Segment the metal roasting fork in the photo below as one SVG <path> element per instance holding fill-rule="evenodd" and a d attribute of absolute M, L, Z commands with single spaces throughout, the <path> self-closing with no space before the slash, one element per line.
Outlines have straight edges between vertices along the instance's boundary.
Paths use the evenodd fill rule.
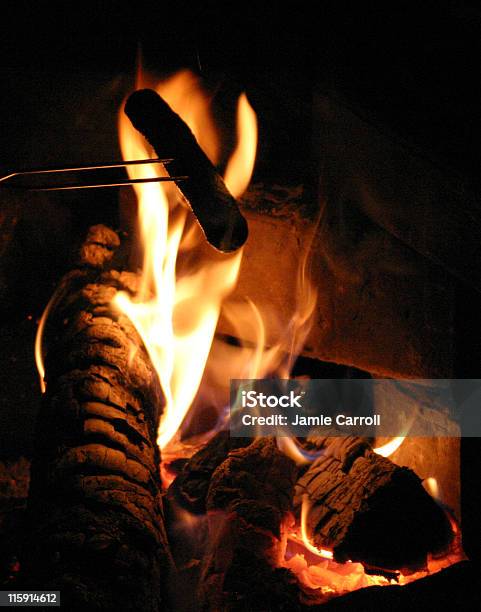
<path fill-rule="evenodd" d="M 188 176 L 159 176 L 150 178 L 134 179 L 121 179 L 114 182 L 76 182 L 64 184 L 60 184 L 50 183 L 38 185 L 25 183 L 11 184 L 16 177 L 32 177 L 40 175 L 54 175 L 62 173 L 75 172 L 83 172 L 124 167 L 135 165 L 150 164 L 168 164 L 172 159 L 151 158 L 153 159 L 147 159 L 126 161 L 97 164 L 91 164 L 81 165 L 74 167 L 43 167 L 34 169 L 20 170 L 14 171 L 0 177 L 0 188 L 16 189 L 21 190 L 42 192 L 55 191 L 62 191 L 83 189 L 117 187 L 142 183 L 182 181 L 188 179 Z"/>

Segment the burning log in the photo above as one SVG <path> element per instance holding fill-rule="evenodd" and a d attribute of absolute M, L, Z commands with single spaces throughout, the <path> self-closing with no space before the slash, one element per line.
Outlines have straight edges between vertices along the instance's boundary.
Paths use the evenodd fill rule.
<path fill-rule="evenodd" d="M 361 561 L 370 573 L 390 574 L 397 569 L 416 569 L 425 565 L 427 554 L 441 552 L 446 549 L 453 535 L 445 513 L 425 491 L 420 480 L 411 470 L 403 468 L 376 454 L 366 440 L 353 437 L 331 437 L 308 440 L 307 444 L 321 453 L 314 463 L 300 474 L 292 462 L 280 453 L 272 440 L 260 439 L 250 444 L 248 439 L 230 439 L 227 432 L 221 432 L 189 460 L 169 490 L 168 497 L 193 513 L 207 512 L 211 547 L 204 559 L 204 568 L 200 581 L 201 594 L 206 610 L 236 610 L 234 602 L 242 603 L 240 609 L 269 609 L 273 601 L 288 605 L 290 611 L 316 599 L 316 595 L 298 581 L 283 565 L 282 540 L 288 528 L 289 512 L 293 508 L 300 522 L 303 503 L 307 535 L 318 548 L 331 549 L 336 562 Z M 297 479 L 294 498 L 290 500 L 290 480 Z"/>
<path fill-rule="evenodd" d="M 306 532 L 315 546 L 332 549 L 336 562 L 359 561 L 368 566 L 389 569 L 397 569 L 424 566 L 428 553 L 440 552 L 446 549 L 453 537 L 449 522 L 444 512 L 422 487 L 421 481 L 411 469 L 397 466 L 388 459 L 377 455 L 365 440 L 354 437 L 325 437 L 309 439 L 310 445 L 320 451 L 320 455 L 301 476 L 296 485 L 294 504 L 297 514 L 301 514 L 302 503 L 308 503 Z"/>
<path fill-rule="evenodd" d="M 247 223 L 240 211 L 236 201 L 229 192 L 222 178 L 198 144 L 190 129 L 159 95 L 151 89 L 135 91 L 129 98 L 125 106 L 125 112 L 134 126 L 150 143 L 160 158 L 172 158 L 168 167 L 170 174 L 189 177 L 176 183 L 190 205 L 209 243 L 223 252 L 235 251 L 245 243 L 248 233 Z"/>
<path fill-rule="evenodd" d="M 161 607 L 161 586 L 167 570 L 169 555 L 164 527 L 159 472 L 160 455 L 156 443 L 157 427 L 163 399 L 157 378 L 139 336 L 128 319 L 112 307 L 111 300 L 119 289 L 135 294 L 137 278 L 134 274 L 113 269 L 119 241 L 118 235 L 104 226 L 94 226 L 81 249 L 79 267 L 64 278 L 47 325 L 46 393 L 38 420 L 29 499 L 30 539 L 25 571 L 25 583 L 30 588 L 57 589 L 70 610 L 101 609 L 158 611 Z"/>
<path fill-rule="evenodd" d="M 299 605 L 298 583 L 288 570 L 279 567 L 283 553 L 283 527 L 290 511 L 297 469 L 293 461 L 278 450 L 274 439 L 263 438 L 255 441 L 247 447 L 232 450 L 225 461 L 216 469 L 210 482 L 206 505 L 208 514 L 211 547 L 206 556 L 200 583 L 200 592 L 204 610 L 220 612 L 227 610 L 266 610 L 274 609 L 297 610 Z"/>
<path fill-rule="evenodd" d="M 206 510 L 206 501 L 212 476 L 217 468 L 224 462 L 231 451 L 249 445 L 253 439 L 243 438 L 231 438 L 228 431 L 220 431 L 211 440 L 190 458 L 168 490 L 168 498 L 176 501 L 186 510 L 195 514 L 204 514 Z"/>

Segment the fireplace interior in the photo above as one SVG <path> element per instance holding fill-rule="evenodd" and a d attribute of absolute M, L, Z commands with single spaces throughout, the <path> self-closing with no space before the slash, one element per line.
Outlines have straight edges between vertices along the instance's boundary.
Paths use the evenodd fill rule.
<path fill-rule="evenodd" d="M 479 93 L 474 89 L 480 48 L 481 11 L 458 0 L 447 6 L 350 7 L 328 2 L 319 13 L 309 8 L 235 7 L 229 13 L 218 3 L 164 5 L 147 2 L 129 8 L 118 2 L 46 9 L 17 7 L 6 15 L 1 27 L 0 167 L 3 173 L 30 168 L 93 165 L 131 159 L 174 157 L 169 174 L 199 173 L 192 192 L 186 182 L 90 189 L 35 191 L 0 184 L 0 571 L 1 591 L 58 590 L 68 610 L 297 611 L 437 609 L 448 601 L 451 608 L 474 609 L 479 602 L 479 442 L 453 421 L 431 387 L 413 391 L 414 380 L 480 379 L 481 209 L 479 203 Z M 387 394 L 380 389 L 372 396 L 372 412 L 387 414 L 402 406 L 424 423 L 423 436 L 399 428 L 397 438 L 303 440 L 229 438 L 226 416 L 230 378 L 389 379 L 394 383 Z M 135 89 L 154 88 L 194 132 L 197 142 L 185 144 L 173 128 L 173 149 L 158 144 L 142 109 L 134 121 L 123 105 Z M 186 291 L 178 313 L 179 337 L 151 343 L 147 327 L 153 292 L 160 312 L 177 296 Z M 164 194 L 171 234 L 149 261 L 146 233 L 161 205 L 148 194 Z M 234 200 L 228 216 L 205 211 L 222 189 Z M 128 178 L 125 169 L 90 172 L 89 181 L 114 183 Z M 196 343 L 195 330 L 215 313 L 208 347 Z M 248 223 L 247 243 L 233 224 L 237 214 Z M 197 383 L 189 365 L 206 352 Z M 168 257 L 180 226 L 178 263 Z M 255 158 L 236 164 L 236 156 L 256 150 Z M 86 181 L 78 171 L 59 181 Z M 187 415 L 173 416 L 169 406 L 183 406 Z M 143 206 L 148 214 L 140 231 L 137 216 Z M 165 372 L 173 369 L 172 387 L 166 392 Z M 228 231 L 213 249 L 219 225 Z M 148 176 L 129 167 L 129 180 Z M 178 277 L 169 295 L 171 264 Z M 37 187 L 53 179 L 48 175 L 35 177 Z M 180 192 L 189 200 L 196 216 L 182 204 Z M 47 390 L 38 380 L 39 356 Z M 250 163 L 253 176 L 237 176 Z M 159 272 L 155 263 L 161 251 L 165 258 Z M 257 145 L 248 139 L 257 124 Z"/>

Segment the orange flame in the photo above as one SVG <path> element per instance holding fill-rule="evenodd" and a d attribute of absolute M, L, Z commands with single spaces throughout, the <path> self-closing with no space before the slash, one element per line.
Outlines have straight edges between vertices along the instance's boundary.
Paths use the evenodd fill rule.
<path fill-rule="evenodd" d="M 188 70 L 181 70 L 169 78 L 156 84 L 155 90 L 184 121 L 192 131 L 199 145 L 213 164 L 218 163 L 220 155 L 220 140 L 211 111 L 211 99 L 203 87 L 200 79 L 193 73 Z M 251 172 L 244 177 L 246 188 L 250 180 L 255 159 L 256 151 L 255 147 L 250 153 L 253 157 L 247 162 L 251 167 Z M 250 134 L 251 126 L 244 123 L 240 125 L 238 120 L 237 125 L 242 134 L 238 134 L 238 138 L 242 140 L 245 138 L 244 133 Z M 146 85 L 139 80 L 137 82 L 137 88 L 139 89 Z M 233 172 L 242 172 L 238 165 Z M 250 107 L 255 122 L 255 112 Z M 236 197 L 242 194 L 232 194 Z"/>
<path fill-rule="evenodd" d="M 143 341 L 158 375 L 166 400 L 166 406 L 159 426 L 158 443 L 161 448 L 166 446 L 175 436 L 198 390 L 209 353 L 223 300 L 235 287 L 243 251 L 228 255 L 223 255 L 206 248 L 202 234 L 193 221 L 191 213 L 183 206 L 181 196 L 175 186 L 151 183 L 134 186 L 137 197 L 140 231 L 144 249 L 144 260 L 139 294 L 133 300 L 126 293 L 118 292 L 113 302 L 131 319 Z M 214 163 L 218 159 L 219 142 L 209 110 L 209 100 L 197 78 L 189 71 L 182 71 L 158 85 L 157 91 L 190 127 L 200 145 Z M 229 163 L 229 180 L 237 198 L 248 184 L 254 163 L 256 144 L 256 126 L 255 115 L 244 95 L 238 108 L 238 146 Z M 121 112 L 119 126 L 121 148 L 124 159 L 139 159 L 151 157 L 152 153 L 143 138 L 131 125 L 125 115 Z M 166 171 L 159 163 L 157 166 L 134 166 L 129 168 L 130 178 L 150 178 Z M 195 265 L 189 265 L 189 260 L 195 260 Z"/>
<path fill-rule="evenodd" d="M 139 292 L 134 298 L 122 291 L 117 294 L 112 302 L 129 317 L 140 335 L 158 375 L 165 396 L 166 404 L 159 427 L 158 442 L 162 449 L 170 442 L 169 451 L 179 447 L 173 441 L 196 395 L 203 380 L 201 392 L 206 396 L 217 395 L 211 405 L 224 409 L 227 403 L 229 378 L 261 378 L 267 375 L 288 378 L 296 357 L 301 351 L 310 328 L 317 299 L 316 293 L 308 277 L 308 262 L 314 230 L 301 260 L 297 281 L 297 301 L 295 310 L 287 324 L 279 320 L 274 312 L 263 312 L 249 299 L 224 302 L 236 283 L 243 251 L 228 255 L 218 253 L 208 247 L 202 234 L 176 186 L 171 183 L 149 183 L 134 185 L 138 203 L 139 231 L 144 254 Z M 197 77 L 188 71 L 181 71 L 155 86 L 156 90 L 191 129 L 201 147 L 213 164 L 221 159 L 220 138 L 210 111 L 210 99 Z M 226 165 L 225 182 L 233 195 L 239 198 L 247 187 L 253 170 L 257 143 L 257 118 L 244 93 L 237 104 L 237 143 Z M 143 159 L 157 156 L 121 111 L 119 118 L 120 145 L 124 159 Z M 224 316 L 231 323 L 235 337 L 254 337 L 256 342 L 238 347 L 228 347 L 218 342 L 211 348 L 221 308 Z M 128 167 L 129 176 L 135 180 L 168 175 L 165 167 L 159 163 Z M 37 361 L 41 378 L 44 374 L 41 353 L 41 333 L 48 311 L 39 330 Z M 151 86 L 139 69 L 136 88 Z M 128 357 L 135 360 L 135 346 Z M 246 336 L 241 332 L 247 328 L 252 332 Z M 268 346 L 266 338 L 277 339 Z"/>
<path fill-rule="evenodd" d="M 46 323 L 54 299 L 52 296 L 40 319 L 37 329 L 34 348 L 35 360 L 39 378 L 40 389 L 42 394 L 46 393 L 45 372 L 43 342 L 44 331 Z"/>
<path fill-rule="evenodd" d="M 237 117 L 237 132 L 238 136 L 237 145 L 226 167 L 224 178 L 226 185 L 231 193 L 236 197 L 244 192 L 247 188 L 253 171 L 256 151 L 257 147 L 257 119 L 255 114 L 247 99 L 246 95 L 242 94 L 239 98 L 238 102 Z"/>
<path fill-rule="evenodd" d="M 407 569 L 394 572 L 392 578 L 364 573 L 365 569 L 361 563 L 354 562 L 338 563 L 334 561 L 332 552 L 325 549 L 319 549 L 312 544 L 307 533 L 306 522 L 310 507 L 307 496 L 303 496 L 303 500 L 301 516 L 301 539 L 297 537 L 297 532 L 292 532 L 287 536 L 290 542 L 282 565 L 291 570 L 298 577 L 301 582 L 314 591 L 316 600 L 320 603 L 335 596 L 358 589 L 370 586 L 385 586 L 392 584 L 404 585 L 437 572 L 466 558 L 462 549 L 461 540 L 461 533 L 457 523 L 450 513 L 447 514 L 451 524 L 455 537 L 448 550 L 441 556 L 428 555 L 426 567 L 413 572 Z M 434 479 L 425 479 L 424 484 L 433 485 Z M 322 558 L 316 560 L 312 555 Z"/>
<path fill-rule="evenodd" d="M 44 337 L 46 324 L 49 316 L 59 300 L 63 297 L 65 288 L 64 283 L 61 283 L 54 292 L 43 312 L 39 321 L 36 334 L 34 348 L 34 353 L 36 366 L 39 378 L 40 389 L 43 395 L 46 391 L 44 355 Z"/>
<path fill-rule="evenodd" d="M 304 495 L 302 499 L 301 516 L 301 533 L 302 541 L 305 547 L 312 553 L 323 558 L 328 559 L 333 559 L 333 552 L 327 549 L 322 548 L 318 548 L 312 544 L 309 537 L 307 533 L 307 520 L 310 509 L 310 504 L 308 496 Z"/>
<path fill-rule="evenodd" d="M 423 486 L 425 489 L 434 499 L 439 500 L 440 498 L 440 489 L 436 478 L 432 477 L 427 477 L 423 482 Z"/>
<path fill-rule="evenodd" d="M 373 449 L 375 453 L 384 457 L 388 457 L 394 453 L 401 445 L 405 439 L 406 436 L 397 436 L 387 443 L 379 447 Z"/>
<path fill-rule="evenodd" d="M 229 378 L 262 378 L 266 376 L 275 376 L 279 378 L 289 378 L 295 360 L 302 350 L 306 339 L 311 328 L 317 300 L 317 292 L 309 277 L 308 265 L 312 242 L 315 235 L 315 228 L 305 241 L 305 247 L 298 270 L 296 282 L 296 296 L 295 309 L 287 323 L 279 318 L 276 312 L 268 311 L 263 312 L 249 298 L 244 301 L 227 301 L 223 308 L 223 317 L 228 322 L 234 336 L 238 338 L 253 338 L 253 343 L 246 343 L 231 356 L 231 364 L 235 373 Z M 276 339 L 268 345 L 267 338 Z"/>

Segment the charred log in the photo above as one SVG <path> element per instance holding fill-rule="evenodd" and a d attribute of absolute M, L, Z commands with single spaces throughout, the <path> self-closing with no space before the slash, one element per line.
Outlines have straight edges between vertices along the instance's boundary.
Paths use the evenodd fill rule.
<path fill-rule="evenodd" d="M 159 384 L 139 336 L 128 319 L 111 305 L 112 299 L 118 290 L 135 293 L 137 277 L 114 269 L 119 237 L 108 228 L 97 226 L 92 228 L 81 250 L 79 267 L 64 278 L 50 315 L 47 329 L 46 392 L 38 420 L 29 499 L 30 537 L 24 582 L 31 588 L 56 589 L 62 592 L 63 603 L 71 610 L 139 610 L 158 611 L 161 607 L 161 586 L 168 567 L 168 549 L 164 530 L 156 430 L 163 399 Z"/>
<path fill-rule="evenodd" d="M 125 112 L 136 129 L 144 135 L 160 158 L 172 158 L 168 166 L 169 173 L 173 176 L 185 176 L 189 178 L 177 182 L 179 188 L 189 203 L 208 241 L 219 250 L 226 252 L 233 251 L 239 248 L 245 243 L 248 233 L 247 223 L 240 211 L 236 201 L 229 192 L 222 178 L 198 144 L 190 129 L 159 95 L 152 90 L 145 89 L 134 92 L 125 104 Z"/>
<path fill-rule="evenodd" d="M 247 446 L 251 443 L 252 439 L 230 437 L 228 431 L 220 431 L 212 439 L 189 459 L 168 490 L 168 499 L 174 500 L 181 505 L 184 509 L 196 514 L 204 514 L 206 510 L 206 501 L 211 479 L 215 471 L 227 458 L 230 451 Z"/>
<path fill-rule="evenodd" d="M 298 480 L 295 491 L 294 506 L 299 517 L 303 502 L 308 503 L 307 532 L 315 546 L 333 549 L 335 561 L 344 562 L 348 560 L 361 562 L 365 565 L 388 569 L 412 568 L 424 566 L 428 552 L 443 552 L 451 542 L 453 534 L 448 520 L 444 512 L 423 488 L 421 481 L 411 469 L 397 466 L 388 459 L 375 454 L 367 442 L 360 438 L 350 437 L 328 437 L 310 440 L 310 446 L 319 449 L 320 455 Z"/>
<path fill-rule="evenodd" d="M 287 570 L 279 567 L 283 552 L 283 532 L 291 505 L 297 469 L 294 463 L 279 451 L 274 439 L 258 439 L 249 446 L 231 451 L 227 459 L 217 468 L 212 477 L 207 498 L 207 504 L 210 538 L 210 548 L 206 555 L 200 586 L 200 593 L 204 610 L 220 612 L 238 610 L 297 610 L 299 605 L 298 587 L 294 576 Z"/>

